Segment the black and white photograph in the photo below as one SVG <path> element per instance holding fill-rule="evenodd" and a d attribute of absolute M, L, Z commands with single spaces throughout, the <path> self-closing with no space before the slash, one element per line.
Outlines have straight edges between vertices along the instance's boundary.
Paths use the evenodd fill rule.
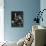
<path fill-rule="evenodd" d="M 14 27 L 23 27 L 23 21 L 24 23 L 23 15 L 23 11 L 12 11 L 11 14 L 11 26 Z"/>

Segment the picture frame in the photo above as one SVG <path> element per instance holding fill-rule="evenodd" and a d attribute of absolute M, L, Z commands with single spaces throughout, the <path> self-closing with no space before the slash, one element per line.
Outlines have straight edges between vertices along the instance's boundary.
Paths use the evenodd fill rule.
<path fill-rule="evenodd" d="M 23 27 L 24 24 L 22 23 L 24 23 L 23 12 L 24 11 L 12 11 L 11 14 L 11 27 Z"/>

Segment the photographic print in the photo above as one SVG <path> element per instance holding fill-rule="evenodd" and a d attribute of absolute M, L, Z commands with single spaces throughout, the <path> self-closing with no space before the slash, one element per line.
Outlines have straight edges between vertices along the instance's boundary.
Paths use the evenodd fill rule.
<path fill-rule="evenodd" d="M 23 11 L 12 11 L 11 14 L 11 26 L 14 27 L 23 27 L 23 21 L 24 23 L 23 15 Z"/>

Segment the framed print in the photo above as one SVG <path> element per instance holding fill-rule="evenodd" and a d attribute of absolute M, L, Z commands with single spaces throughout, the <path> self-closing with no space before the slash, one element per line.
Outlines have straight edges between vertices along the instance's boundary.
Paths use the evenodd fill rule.
<path fill-rule="evenodd" d="M 24 23 L 23 15 L 23 11 L 12 11 L 11 14 L 11 26 L 14 27 L 23 27 L 23 21 Z"/>

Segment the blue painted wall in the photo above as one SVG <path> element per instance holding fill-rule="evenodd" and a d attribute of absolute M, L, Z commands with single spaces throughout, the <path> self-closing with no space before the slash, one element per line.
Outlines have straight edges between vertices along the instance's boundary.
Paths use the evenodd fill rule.
<path fill-rule="evenodd" d="M 35 16 L 36 18 L 36 16 L 35 12 L 39 10 L 37 9 L 40 9 L 40 0 L 5 0 L 4 3 L 5 1 L 4 6 L 5 4 L 4 15 L 4 21 L 5 19 L 4 24 L 4 32 L 5 38 L 4 36 L 5 40 L 10 41 L 17 41 L 21 38 L 25 36 L 30 30 L 31 32 L 32 25 L 32 21 Z M 11 26 L 11 11 L 24 11 L 24 27 L 22 28 L 15 28 L 17 27 L 13 28 Z"/>

